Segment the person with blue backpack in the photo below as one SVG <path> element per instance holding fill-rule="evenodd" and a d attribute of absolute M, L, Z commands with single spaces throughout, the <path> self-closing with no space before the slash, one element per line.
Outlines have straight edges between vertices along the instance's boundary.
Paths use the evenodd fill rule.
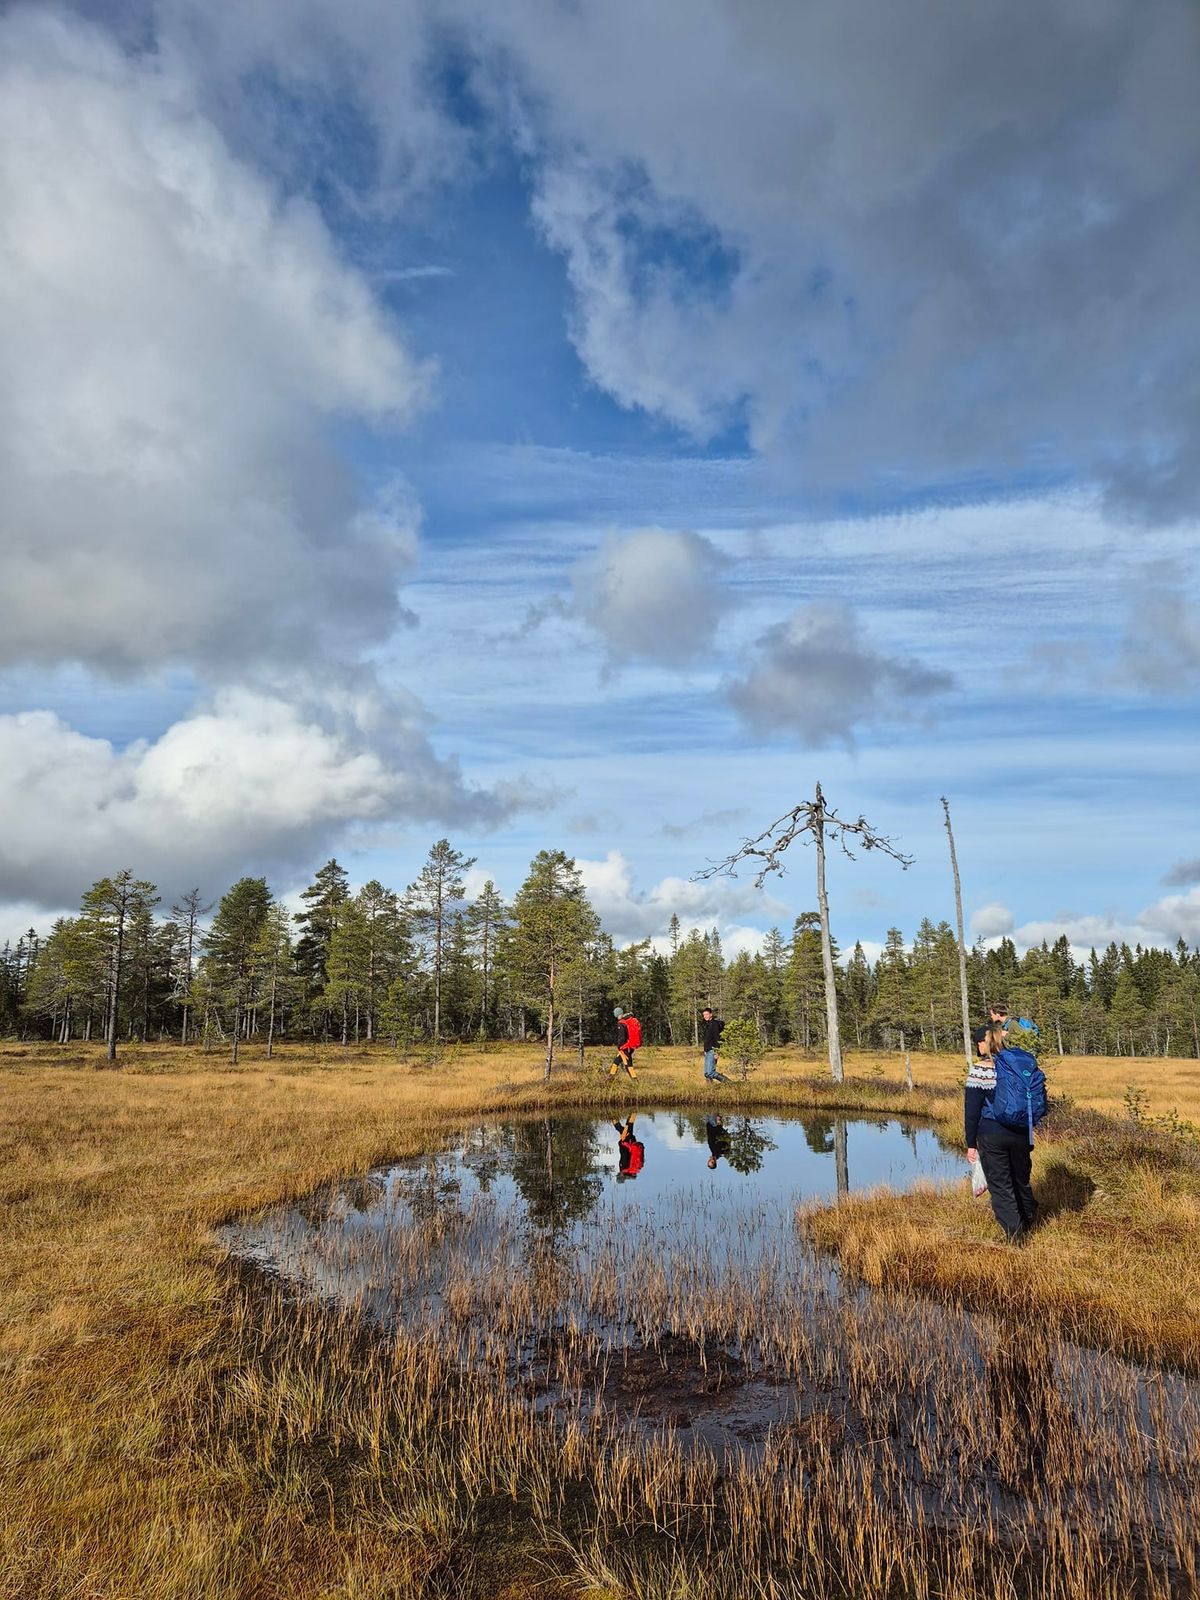
<path fill-rule="evenodd" d="M 969 1163 L 978 1159 L 986 1179 L 994 1215 L 1010 1242 L 1021 1243 L 1037 1221 L 1038 1207 L 1031 1185 L 1034 1130 L 1046 1113 L 1046 1080 L 1033 1053 L 1008 1042 L 1004 1026 L 994 1020 L 978 1045 L 979 1056 L 968 1072 L 964 1096 L 964 1129 Z"/>

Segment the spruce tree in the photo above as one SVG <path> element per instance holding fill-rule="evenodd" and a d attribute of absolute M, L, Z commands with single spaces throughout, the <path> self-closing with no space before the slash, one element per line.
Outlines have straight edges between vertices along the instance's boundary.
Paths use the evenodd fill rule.
<path fill-rule="evenodd" d="M 300 895 L 305 909 L 295 914 L 294 920 L 301 930 L 294 952 L 296 972 L 315 1027 L 319 1017 L 323 1035 L 328 1034 L 328 1012 L 323 998 L 328 980 L 328 961 L 330 945 L 341 918 L 342 908 L 350 897 L 348 875 L 335 859 L 330 859 L 316 874 L 313 883 Z"/>

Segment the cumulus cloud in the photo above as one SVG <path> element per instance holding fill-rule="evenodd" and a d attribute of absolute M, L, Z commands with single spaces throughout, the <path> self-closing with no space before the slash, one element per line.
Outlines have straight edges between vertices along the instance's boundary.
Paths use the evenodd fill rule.
<path fill-rule="evenodd" d="M 914 660 L 877 651 L 864 639 L 857 615 L 847 606 L 834 603 L 815 603 L 799 609 L 762 635 L 747 671 L 727 684 L 728 699 L 747 724 L 758 733 L 796 734 L 804 744 L 815 747 L 850 739 L 856 726 L 894 715 L 910 716 L 915 705 L 951 688 L 953 681 L 948 673 L 931 669 Z"/>
<path fill-rule="evenodd" d="M 648 528 L 621 534 L 610 534 L 595 554 L 584 558 L 573 572 L 573 612 L 591 626 L 605 642 L 614 661 L 636 659 L 667 666 L 685 665 L 712 650 L 715 633 L 731 597 L 722 582 L 726 559 L 708 540 L 691 531 Z"/>
<path fill-rule="evenodd" d="M 972 913 L 970 920 L 970 928 L 973 937 L 977 939 L 989 939 L 1002 937 L 1012 933 L 1015 923 L 1013 915 L 1009 908 L 998 902 L 993 902 L 981 907 Z"/>
<path fill-rule="evenodd" d="M 354 415 L 388 425 L 410 416 L 426 395 L 430 373 L 409 355 L 362 276 L 344 264 L 315 207 L 282 195 L 234 154 L 197 106 L 192 83 L 176 59 L 124 55 L 106 35 L 51 11 L 17 10 L 0 21 L 0 204 L 5 220 L 4 270 L 0 275 L 0 464 L 5 580 L 0 596 L 0 661 L 79 662 L 121 672 L 181 661 L 229 678 L 250 663 L 353 653 L 388 636 L 403 616 L 395 591 L 413 559 L 417 517 L 401 487 L 365 506 L 329 440 L 331 422 Z"/>
<path fill-rule="evenodd" d="M 619 943 L 665 937 L 672 914 L 677 915 L 685 931 L 716 927 L 722 932 L 741 925 L 735 920 L 748 915 L 780 919 L 788 914 L 782 903 L 747 884 L 725 879 L 696 882 L 668 875 L 643 892 L 635 889 L 632 866 L 620 850 L 612 850 L 602 860 L 577 859 L 583 883 L 606 931 Z"/>
<path fill-rule="evenodd" d="M 1200 857 L 1177 861 L 1162 879 L 1163 885 L 1170 888 L 1186 888 L 1200 883 Z"/>
<path fill-rule="evenodd" d="M 125 866 L 168 887 L 198 882 L 218 891 L 240 872 L 282 870 L 307 866 L 352 823 L 405 818 L 492 825 L 508 814 L 504 798 L 468 788 L 454 763 L 437 759 L 411 712 L 395 711 L 384 728 L 365 703 L 301 707 L 287 700 L 242 690 L 225 690 L 210 707 L 173 724 L 160 738 L 118 750 L 107 740 L 85 736 L 44 710 L 0 717 L 0 899 L 22 899 L 47 907 L 73 903 L 91 880 Z"/>

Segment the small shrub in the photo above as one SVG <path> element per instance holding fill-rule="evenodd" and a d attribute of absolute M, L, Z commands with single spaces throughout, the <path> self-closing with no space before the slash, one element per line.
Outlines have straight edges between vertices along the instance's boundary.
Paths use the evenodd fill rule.
<path fill-rule="evenodd" d="M 740 1082 L 745 1083 L 760 1064 L 766 1052 L 766 1047 L 756 1022 L 751 1019 L 741 1018 L 727 1023 L 722 1035 L 721 1044 L 722 1056 Z"/>

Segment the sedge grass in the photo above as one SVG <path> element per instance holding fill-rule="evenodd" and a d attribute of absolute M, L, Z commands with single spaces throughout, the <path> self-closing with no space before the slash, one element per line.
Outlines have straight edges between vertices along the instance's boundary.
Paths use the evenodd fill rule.
<path fill-rule="evenodd" d="M 399 1063 L 389 1052 L 285 1047 L 270 1064 L 248 1052 L 235 1071 L 218 1058 L 156 1045 L 128 1049 L 120 1071 L 101 1071 L 98 1048 L 1 1045 L 0 1260 L 0 1591 L 7 1597 L 278 1596 L 565 1595 L 592 1581 L 628 1594 L 835 1594 L 848 1573 L 870 1594 L 1003 1594 L 1004 1572 L 972 1573 L 970 1548 L 928 1530 L 900 1535 L 889 1519 L 856 1535 L 850 1510 L 870 1489 L 844 1462 L 828 1466 L 806 1514 L 750 1515 L 757 1485 L 732 1473 L 718 1521 L 736 1536 L 713 1543 L 714 1473 L 670 1440 L 632 1460 L 620 1437 L 578 1425 L 553 1443 L 535 1417 L 410 1346 L 368 1358 L 351 1330 L 275 1308 L 223 1276 L 212 1228 L 240 1211 L 307 1194 L 324 1181 L 429 1147 L 468 1114 L 546 1105 L 536 1050 L 449 1050 L 437 1064 Z M 1065 1208 L 1023 1254 L 989 1249 L 989 1219 L 958 1194 L 856 1200 L 805 1224 L 871 1281 L 933 1289 L 969 1303 L 1051 1308 L 1066 1332 L 1074 1313 L 1099 1342 L 1191 1366 L 1196 1348 L 1179 1315 L 1180 1297 L 1195 1304 L 1196 1185 L 1150 1156 L 1129 1167 L 1082 1123 L 1041 1154 L 1096 1190 L 1079 1212 Z M 914 1058 L 917 1094 L 905 1095 L 895 1058 L 850 1058 L 848 1083 L 835 1090 L 815 1062 L 777 1054 L 729 1098 L 733 1104 L 911 1111 L 950 1121 L 958 1115 L 957 1065 L 949 1058 Z M 1200 1112 L 1194 1064 L 1080 1061 L 1055 1066 L 1053 1085 L 1083 1104 L 1118 1109 L 1126 1083 L 1138 1083 L 1154 1111 Z M 694 1052 L 645 1052 L 635 1098 L 679 1105 L 708 1102 Z M 548 1092 L 552 1105 L 608 1105 L 612 1093 L 597 1057 L 585 1074 L 567 1064 Z M 1104 1538 L 1066 1540 L 1062 1580 L 1103 1584 Z M 1163 1594 L 1196 1591 L 1183 1555 Z M 795 1441 L 795 1469 L 821 1445 Z M 858 1382 L 877 1381 L 877 1362 L 866 1363 Z"/>

